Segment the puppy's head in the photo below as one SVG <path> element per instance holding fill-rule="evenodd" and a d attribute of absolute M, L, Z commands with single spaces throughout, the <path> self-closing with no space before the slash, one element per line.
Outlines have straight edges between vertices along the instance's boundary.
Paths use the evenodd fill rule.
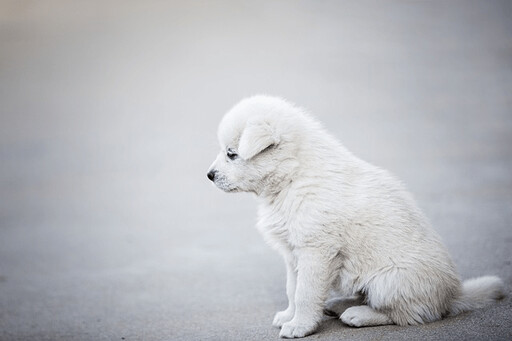
<path fill-rule="evenodd" d="M 287 102 L 279 98 L 264 96 L 254 96 L 241 101 L 226 114 L 219 125 L 218 134 L 221 150 L 208 172 L 208 177 L 219 188 L 227 192 L 236 192 L 241 191 L 259 194 L 269 190 L 278 190 L 278 185 L 291 175 L 294 164 L 293 150 L 287 131 L 293 124 L 289 116 L 295 108 Z M 289 124 L 283 122 L 287 120 Z"/>

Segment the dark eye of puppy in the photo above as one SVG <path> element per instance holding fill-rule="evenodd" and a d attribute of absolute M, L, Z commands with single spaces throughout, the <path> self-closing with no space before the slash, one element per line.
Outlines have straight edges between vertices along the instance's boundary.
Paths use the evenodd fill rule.
<path fill-rule="evenodd" d="M 227 151 L 227 157 L 231 160 L 235 160 L 238 156 L 238 154 L 230 148 L 228 148 Z"/>

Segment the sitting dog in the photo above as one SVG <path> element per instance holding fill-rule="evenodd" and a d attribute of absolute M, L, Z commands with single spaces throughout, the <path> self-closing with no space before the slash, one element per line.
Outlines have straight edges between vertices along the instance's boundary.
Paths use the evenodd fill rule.
<path fill-rule="evenodd" d="M 208 178 L 219 188 L 227 192 L 254 192 L 260 200 L 258 228 L 267 242 L 284 256 L 287 272 L 286 292 L 289 302 L 288 308 L 276 314 L 272 324 L 281 328 L 280 336 L 287 338 L 304 337 L 314 332 L 322 318 L 328 293 L 333 289 L 343 296 L 361 296 L 361 305 L 349 307 L 339 316 L 346 325 L 357 327 L 391 324 L 406 325 L 421 324 L 439 320 L 444 316 L 482 307 L 504 295 L 504 285 L 499 278 L 491 276 L 477 278 L 461 283 L 448 252 L 404 186 L 389 173 L 354 156 L 322 128 L 320 124 L 303 110 L 282 99 L 268 96 L 254 96 L 241 101 L 224 116 L 219 126 L 218 134 L 221 150 L 208 173 Z"/>

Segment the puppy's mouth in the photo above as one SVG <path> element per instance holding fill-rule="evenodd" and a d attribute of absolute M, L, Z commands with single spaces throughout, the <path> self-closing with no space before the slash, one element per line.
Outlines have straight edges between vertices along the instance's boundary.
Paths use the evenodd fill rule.
<path fill-rule="evenodd" d="M 241 191 L 236 187 L 231 186 L 221 181 L 216 181 L 218 180 L 214 181 L 215 186 L 223 191 L 229 193 L 233 193 Z"/>
<path fill-rule="evenodd" d="M 228 187 L 216 186 L 219 188 L 224 191 L 228 193 L 232 193 L 239 192 L 239 189 L 235 187 Z"/>

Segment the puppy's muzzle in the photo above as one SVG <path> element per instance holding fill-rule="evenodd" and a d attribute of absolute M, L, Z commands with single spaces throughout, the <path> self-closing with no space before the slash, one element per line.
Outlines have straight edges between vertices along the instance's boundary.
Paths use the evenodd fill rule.
<path fill-rule="evenodd" d="M 210 170 L 207 174 L 208 179 L 212 181 L 216 180 L 215 179 L 215 176 L 217 172 L 218 171 L 211 169 L 213 170 Z"/>

